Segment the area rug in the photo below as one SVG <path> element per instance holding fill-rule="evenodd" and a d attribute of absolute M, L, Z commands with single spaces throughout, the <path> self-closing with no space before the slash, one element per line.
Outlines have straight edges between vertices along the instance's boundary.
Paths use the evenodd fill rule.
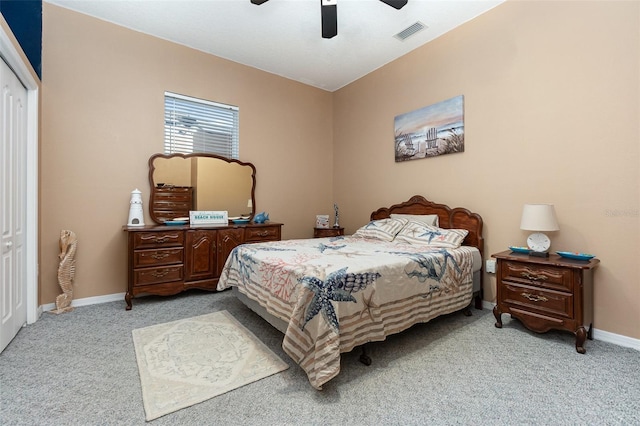
<path fill-rule="evenodd" d="M 132 332 L 142 388 L 143 401 L 147 422 L 183 408 L 191 406 L 287 369 L 288 365 L 267 347 L 227 311 L 220 311 L 209 314 L 133 330 Z"/>

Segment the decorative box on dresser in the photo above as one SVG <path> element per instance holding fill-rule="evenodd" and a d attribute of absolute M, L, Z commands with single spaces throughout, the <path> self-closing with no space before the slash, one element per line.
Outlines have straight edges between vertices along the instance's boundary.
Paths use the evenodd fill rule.
<path fill-rule="evenodd" d="M 220 274 L 228 256 L 233 249 L 240 244 L 280 240 L 282 223 L 254 224 L 202 227 L 155 225 L 156 226 L 130 227 L 126 226 L 122 229 L 128 233 L 128 285 L 125 297 L 127 311 L 132 308 L 132 298 L 139 294 L 172 295 L 193 288 L 215 291 Z"/>
<path fill-rule="evenodd" d="M 584 345 L 586 338 L 592 339 L 593 309 L 593 272 L 599 263 L 599 259 L 579 260 L 564 258 L 552 253 L 547 258 L 530 256 L 525 253 L 506 251 L 491 255 L 497 259 L 497 303 L 493 310 L 497 328 L 502 328 L 501 314 L 506 313 L 519 320 L 529 329 L 535 332 L 542 333 L 553 329 L 566 330 L 575 334 L 576 338 L 576 351 L 582 354 L 586 352 Z"/>
<path fill-rule="evenodd" d="M 314 229 L 314 238 L 333 237 L 340 236 L 344 235 L 344 228 L 342 227 L 320 228 L 316 227 Z"/>

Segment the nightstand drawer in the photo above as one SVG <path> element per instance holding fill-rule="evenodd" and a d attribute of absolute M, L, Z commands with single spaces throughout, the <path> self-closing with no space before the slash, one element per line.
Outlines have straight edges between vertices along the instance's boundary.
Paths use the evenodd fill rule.
<path fill-rule="evenodd" d="M 183 250 L 182 246 L 177 248 L 156 249 L 144 250 L 138 250 L 134 252 L 134 268 L 181 263 L 183 262 Z"/>
<path fill-rule="evenodd" d="M 176 281 L 181 281 L 183 278 L 183 265 L 175 265 L 177 266 L 172 266 L 156 268 L 139 269 L 134 271 L 134 286 L 162 283 Z"/>
<path fill-rule="evenodd" d="M 516 307 L 557 317 L 573 318 L 574 304 L 573 294 L 549 290 L 543 290 L 538 287 L 515 284 L 516 283 L 502 282 L 502 299 L 505 304 L 512 307 Z"/>
<path fill-rule="evenodd" d="M 501 279 L 534 286 L 538 286 L 553 290 L 573 292 L 572 277 L 572 270 L 567 268 L 562 268 L 549 265 L 542 266 L 529 263 L 510 261 L 505 261 L 501 273 Z"/>
<path fill-rule="evenodd" d="M 344 235 L 344 228 L 338 227 L 337 229 L 336 227 L 330 228 L 316 228 L 318 227 L 314 228 L 314 238 L 335 237 Z"/>

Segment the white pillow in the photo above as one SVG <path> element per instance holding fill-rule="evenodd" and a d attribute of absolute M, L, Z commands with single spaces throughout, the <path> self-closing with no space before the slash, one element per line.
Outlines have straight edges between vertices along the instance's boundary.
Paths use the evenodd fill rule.
<path fill-rule="evenodd" d="M 398 219 L 386 218 L 388 219 L 375 220 L 370 222 L 366 225 L 358 229 L 353 235 L 358 237 L 369 238 L 373 238 L 385 241 L 392 241 L 408 221 L 405 219 Z"/>
<path fill-rule="evenodd" d="M 427 215 L 400 214 L 399 214 L 391 214 L 390 217 L 393 218 L 401 218 L 418 222 L 421 222 L 427 225 L 435 226 L 439 226 L 439 217 L 437 214 Z"/>
<path fill-rule="evenodd" d="M 462 229 L 445 229 L 414 221 L 409 221 L 395 237 L 395 241 L 418 245 L 425 245 L 430 247 L 447 248 L 459 248 L 469 231 Z"/>

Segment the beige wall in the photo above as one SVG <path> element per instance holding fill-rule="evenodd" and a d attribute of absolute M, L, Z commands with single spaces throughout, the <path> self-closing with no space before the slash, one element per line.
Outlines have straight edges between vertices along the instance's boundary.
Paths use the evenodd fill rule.
<path fill-rule="evenodd" d="M 464 206 L 483 215 L 486 257 L 511 245 L 526 245 L 527 232 L 518 229 L 523 203 L 554 202 L 562 230 L 551 234 L 552 249 L 595 253 L 602 262 L 595 275 L 595 328 L 640 339 L 640 207 L 639 203 L 640 91 L 640 2 L 508 2 L 334 93 L 334 195 L 341 208 L 341 221 L 348 233 L 354 231 L 374 208 L 419 194 L 451 206 Z M 465 130 L 465 153 L 399 163 L 394 163 L 394 116 L 464 94 Z M 495 276 L 485 275 L 485 300 L 495 301 Z"/>
<path fill-rule="evenodd" d="M 283 238 L 311 237 L 316 213 L 331 213 L 334 199 L 340 204 L 341 222 L 349 234 L 366 221 L 372 210 L 420 194 L 438 202 L 470 208 L 484 216 L 487 255 L 525 242 L 527 233 L 518 229 L 522 205 L 531 202 L 554 202 L 562 230 L 551 235 L 554 250 L 577 250 L 596 253 L 602 262 L 596 273 L 595 328 L 640 339 L 639 197 L 640 2 L 530 2 L 510 1 L 336 92 L 329 93 L 134 32 L 44 3 L 41 183 L 41 303 L 51 303 L 59 292 L 56 280 L 59 229 L 73 229 L 79 236 L 75 298 L 121 293 L 126 288 L 125 238 L 120 228 L 127 220 L 130 190 L 139 187 L 148 201 L 147 157 L 162 150 L 162 97 L 165 90 L 240 106 L 241 160 L 254 162 L 258 171 L 257 210 L 267 210 L 273 220 L 285 223 Z M 460 94 L 465 95 L 465 153 L 395 164 L 393 148 L 393 117 Z M 486 274 L 485 300 L 495 300 L 495 278 Z"/>
<path fill-rule="evenodd" d="M 120 229 L 127 223 L 131 190 L 142 190 L 145 212 L 148 206 L 148 157 L 163 150 L 164 90 L 234 105 L 240 107 L 240 160 L 254 163 L 257 170 L 256 209 L 269 212 L 272 221 L 284 223 L 283 238 L 312 237 L 316 213 L 330 211 L 333 205 L 331 176 L 332 164 L 332 93 L 321 90 L 88 17 L 43 2 L 43 68 L 41 158 L 40 303 L 52 303 L 61 291 L 57 283 L 58 243 L 61 228 L 73 230 L 78 236 L 77 269 L 74 290 L 74 299 L 126 292 L 126 234 Z"/>

